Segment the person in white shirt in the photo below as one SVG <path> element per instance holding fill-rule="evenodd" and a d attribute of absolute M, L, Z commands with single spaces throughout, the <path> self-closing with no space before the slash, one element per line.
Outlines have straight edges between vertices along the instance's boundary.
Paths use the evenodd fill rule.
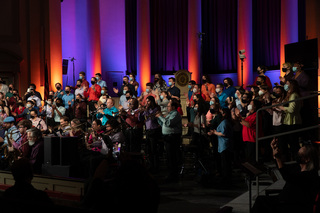
<path fill-rule="evenodd" d="M 60 121 L 61 117 L 63 117 L 64 116 L 66 111 L 65 107 L 63 107 L 63 102 L 61 98 L 57 98 L 55 105 L 52 105 L 52 113 L 54 116 L 55 126 L 58 125 L 60 125 Z"/>
<path fill-rule="evenodd" d="M 45 104 L 42 109 L 41 114 L 43 116 L 45 116 L 45 120 L 48 127 L 49 126 L 53 127 L 54 125 L 53 115 L 52 110 L 53 101 L 52 97 L 54 96 L 49 96 L 45 103 Z"/>
<path fill-rule="evenodd" d="M 30 89 L 31 96 L 27 99 L 27 101 L 31 100 L 35 100 L 36 101 L 36 105 L 38 108 L 41 107 L 41 101 L 39 97 L 35 95 L 34 89 Z"/>
<path fill-rule="evenodd" d="M 79 93 L 83 98 L 84 94 L 83 96 L 84 90 L 83 86 L 80 85 L 82 84 L 80 79 L 78 80 L 77 81 L 76 87 L 74 95 L 77 96 Z"/>
<path fill-rule="evenodd" d="M 42 131 L 46 131 L 47 129 L 47 125 L 43 119 L 39 118 L 37 114 L 37 110 L 36 109 L 32 109 L 30 112 L 30 118 L 31 116 L 30 121 L 32 122 L 32 126 L 37 128 L 38 129 Z"/>

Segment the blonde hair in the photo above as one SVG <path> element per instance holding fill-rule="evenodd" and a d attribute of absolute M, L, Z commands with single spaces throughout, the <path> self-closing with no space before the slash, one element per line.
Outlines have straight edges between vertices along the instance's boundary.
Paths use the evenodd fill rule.
<path fill-rule="evenodd" d="M 282 66 L 286 65 L 288 69 L 292 70 L 290 69 L 292 69 L 292 64 L 290 62 L 286 62 L 282 64 Z"/>

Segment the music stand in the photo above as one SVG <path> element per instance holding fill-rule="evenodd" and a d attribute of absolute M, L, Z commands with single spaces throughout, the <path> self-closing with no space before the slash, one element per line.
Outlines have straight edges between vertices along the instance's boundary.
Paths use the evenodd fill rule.
<path fill-rule="evenodd" d="M 262 174 L 263 172 L 248 162 L 244 162 L 246 163 L 242 163 L 242 167 L 243 171 L 247 174 L 247 180 L 249 180 L 248 186 L 249 196 L 249 212 L 251 213 L 252 200 L 251 199 L 252 195 L 251 188 L 252 179 L 253 179 Z"/>

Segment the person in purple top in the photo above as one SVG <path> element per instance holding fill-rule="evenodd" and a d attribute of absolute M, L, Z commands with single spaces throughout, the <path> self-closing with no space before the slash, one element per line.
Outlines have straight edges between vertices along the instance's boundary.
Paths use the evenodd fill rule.
<path fill-rule="evenodd" d="M 148 96 L 146 101 L 146 105 L 144 109 L 141 109 L 140 113 L 139 114 L 139 121 L 144 121 L 145 123 L 146 132 L 147 146 L 147 151 L 149 155 L 150 159 L 151 166 L 150 171 L 153 173 L 157 173 L 159 169 L 159 150 L 160 146 L 164 146 L 160 144 L 161 132 L 161 128 L 159 124 L 158 123 L 156 115 L 159 112 L 161 112 L 161 107 L 156 104 L 155 99 L 153 96 Z"/>

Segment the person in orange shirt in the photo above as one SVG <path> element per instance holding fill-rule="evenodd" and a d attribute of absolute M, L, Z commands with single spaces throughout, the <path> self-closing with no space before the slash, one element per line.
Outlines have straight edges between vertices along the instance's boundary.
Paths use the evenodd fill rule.
<path fill-rule="evenodd" d="M 206 74 L 205 73 L 202 77 L 202 81 L 203 83 L 201 89 L 201 93 L 203 93 L 204 94 L 206 98 L 205 99 L 206 102 L 210 102 L 211 98 L 210 99 L 210 94 L 215 93 L 213 94 L 217 93 L 215 91 L 215 85 L 213 84 L 212 83 L 209 76 Z"/>

